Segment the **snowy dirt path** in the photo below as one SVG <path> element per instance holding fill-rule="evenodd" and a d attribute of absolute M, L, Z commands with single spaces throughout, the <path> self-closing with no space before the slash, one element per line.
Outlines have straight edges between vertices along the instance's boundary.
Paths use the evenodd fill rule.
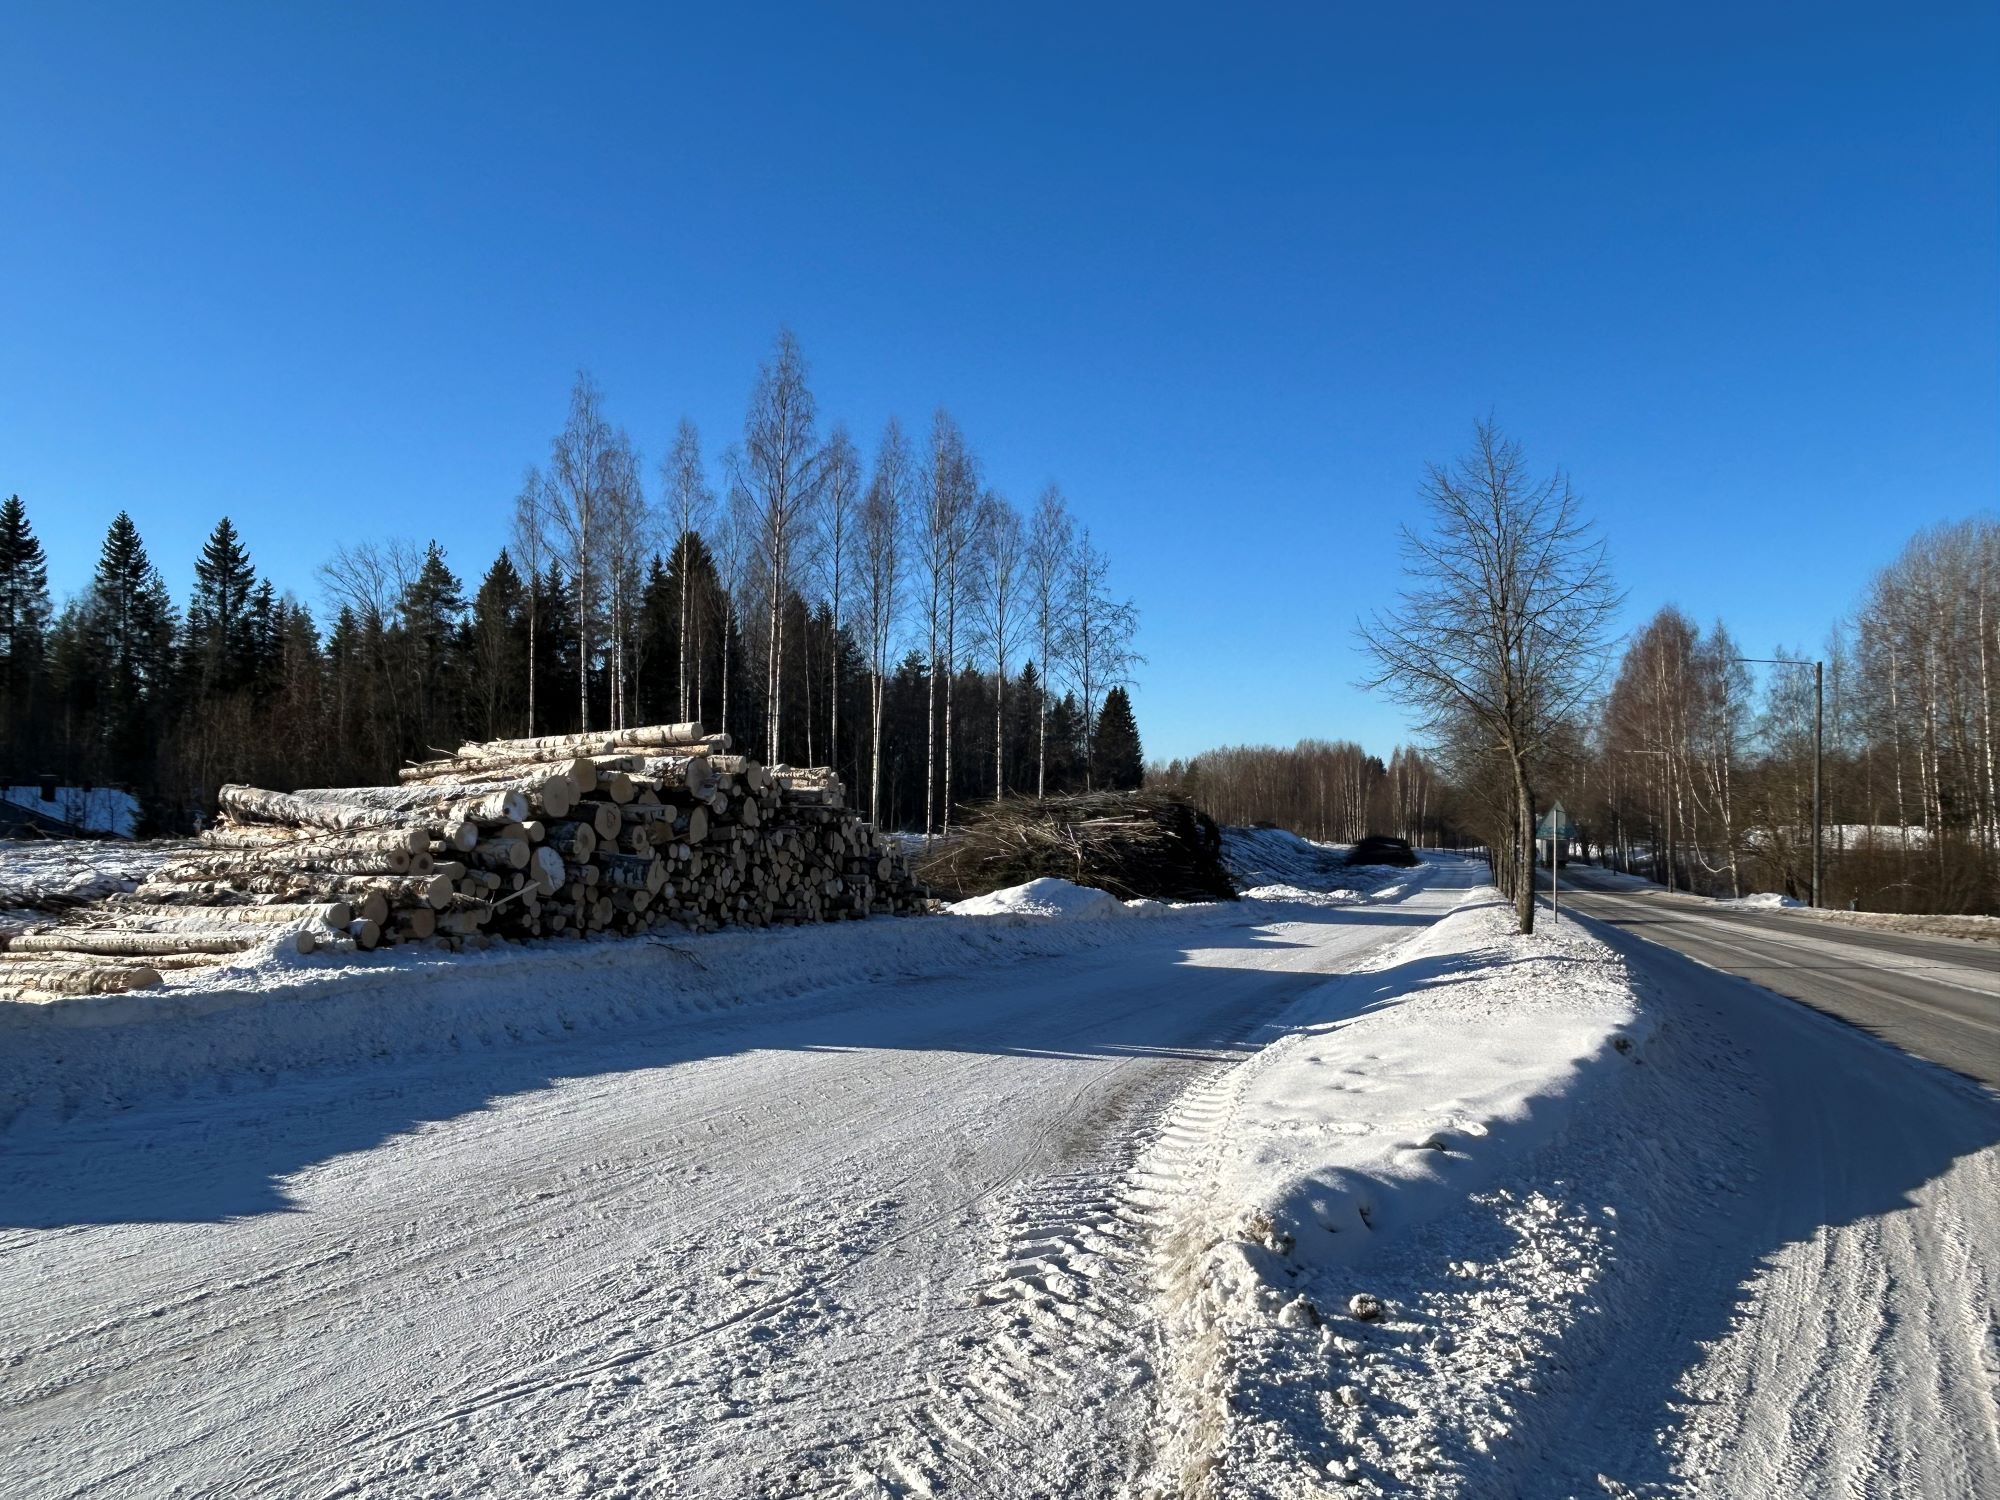
<path fill-rule="evenodd" d="M 1107 924 L 1104 947 L 991 972 L 830 990 L 745 1011 L 578 1039 L 246 1082 L 236 1093 L 12 1132 L 0 1163 L 0 1495 L 681 1495 L 1114 1493 L 1142 1461 L 1150 1368 L 1139 1308 L 1146 1213 L 1110 1190 L 1181 1099 L 1244 1053 L 1245 1039 L 1324 974 L 1347 968 L 1457 904 L 1474 868 L 1441 864 L 1402 901 L 1338 910 L 1265 904 Z"/>

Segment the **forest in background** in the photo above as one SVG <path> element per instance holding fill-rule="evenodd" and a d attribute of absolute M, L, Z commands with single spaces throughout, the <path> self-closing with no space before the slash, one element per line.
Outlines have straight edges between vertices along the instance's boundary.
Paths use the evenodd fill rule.
<path fill-rule="evenodd" d="M 1144 757 L 1129 695 L 1138 611 L 1110 589 L 1110 563 L 1052 485 L 1025 514 L 985 483 L 974 448 L 943 409 L 914 437 L 890 418 L 867 460 L 841 424 L 822 431 L 804 357 L 790 333 L 781 333 L 753 388 L 741 435 L 711 467 L 696 427 L 683 420 L 653 477 L 589 376 L 578 376 L 563 425 L 500 515 L 505 542 L 475 582 L 457 572 L 441 543 L 365 542 L 340 548 L 321 570 L 323 613 L 264 580 L 227 517 L 208 536 L 184 607 L 176 602 L 127 512 L 110 523 L 91 585 L 56 608 L 47 588 L 47 561 L 20 497 L 0 502 L 0 783 L 55 778 L 128 787 L 139 795 L 149 830 L 178 832 L 200 825 L 224 782 L 282 788 L 392 781 L 397 766 L 471 740 L 698 718 L 770 762 L 834 765 L 865 812 L 890 828 L 945 830 L 954 806 L 1000 794 L 1138 786 Z"/>
<path fill-rule="evenodd" d="M 1465 841 L 1453 819 L 1451 792 L 1432 761 L 1416 748 L 1397 746 L 1387 763 L 1352 741 L 1305 740 L 1292 747 L 1226 746 L 1189 758 L 1152 763 L 1146 770 L 1147 786 L 1183 794 L 1223 825 L 1271 823 L 1323 842 L 1350 843 L 1370 833 L 1394 835 L 1420 847 L 1455 848 Z"/>

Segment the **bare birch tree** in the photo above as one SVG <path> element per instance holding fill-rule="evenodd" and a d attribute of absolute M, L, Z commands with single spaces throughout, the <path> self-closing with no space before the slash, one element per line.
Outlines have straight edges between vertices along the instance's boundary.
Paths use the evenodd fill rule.
<path fill-rule="evenodd" d="M 978 527 L 979 629 L 994 675 L 994 795 L 997 801 L 1005 795 L 1005 742 L 1006 690 L 1009 665 L 1024 630 L 1024 611 L 1021 597 L 1027 537 L 1020 516 L 1003 497 L 989 490 L 982 500 Z"/>
<path fill-rule="evenodd" d="M 1132 601 L 1113 598 L 1109 588 L 1110 559 L 1095 547 L 1086 527 L 1069 552 L 1068 600 L 1070 659 L 1081 702 L 1085 746 L 1095 746 L 1097 711 L 1104 691 L 1129 681 L 1131 670 L 1141 659 L 1132 646 L 1137 627 L 1137 611 Z M 1086 786 L 1091 785 L 1090 767 L 1086 761 Z"/>
<path fill-rule="evenodd" d="M 1040 677 L 1040 697 L 1037 707 L 1037 797 L 1046 796 L 1048 753 L 1048 709 L 1056 664 L 1066 653 L 1070 620 L 1068 584 L 1071 573 L 1070 555 L 1074 544 L 1074 527 L 1060 489 L 1051 483 L 1040 496 L 1030 528 L 1025 557 L 1025 570 Z"/>
<path fill-rule="evenodd" d="M 1469 730 L 1486 756 L 1497 760 L 1511 794 L 1511 817 L 1490 846 L 1508 851 L 1494 871 L 1516 903 L 1520 932 L 1532 933 L 1534 920 L 1535 773 L 1596 686 L 1608 620 L 1618 604 L 1602 542 L 1595 538 L 1569 481 L 1558 471 L 1545 480 L 1530 475 L 1520 446 L 1487 420 L 1478 424 L 1472 449 L 1449 467 L 1431 465 L 1422 491 L 1430 516 L 1429 530 L 1403 529 L 1407 585 L 1396 607 L 1363 625 L 1359 634 L 1377 669 L 1365 685 L 1384 689 L 1415 711 L 1439 738 Z"/>
<path fill-rule="evenodd" d="M 678 717 L 683 721 L 693 720 L 698 684 L 690 685 L 690 662 L 698 673 L 696 605 L 690 572 L 691 541 L 708 527 L 715 502 L 701 457 L 699 433 L 693 421 L 681 419 L 671 451 L 662 464 L 662 486 L 668 521 L 673 530 L 673 545 L 681 556 L 678 622 Z"/>
<path fill-rule="evenodd" d="M 839 766 L 840 636 L 850 574 L 854 569 L 856 515 L 861 493 L 861 457 L 844 425 L 834 426 L 821 459 L 819 520 L 820 530 L 819 563 L 831 616 L 828 760 Z"/>
<path fill-rule="evenodd" d="M 536 730 L 536 687 L 538 652 L 539 601 L 550 550 L 542 504 L 543 478 L 538 469 L 530 465 L 526 471 L 514 507 L 510 547 L 523 579 L 527 620 L 527 721 L 521 733 L 532 737 Z"/>
<path fill-rule="evenodd" d="M 608 646 L 609 709 L 612 728 L 623 728 L 631 722 L 637 604 L 645 558 L 656 540 L 657 524 L 646 503 L 641 482 L 639 456 L 623 429 L 615 431 L 605 459 L 602 564 Z"/>
<path fill-rule="evenodd" d="M 608 495 L 613 485 L 617 435 L 603 416 L 601 391 L 587 374 L 580 372 L 572 389 L 568 420 L 552 442 L 550 461 L 540 493 L 544 525 L 553 542 L 553 557 L 571 580 L 575 590 L 578 649 L 579 730 L 590 730 L 589 686 L 595 625 L 602 605 L 599 599 Z"/>
<path fill-rule="evenodd" d="M 924 603 L 930 677 L 927 711 L 925 834 L 949 827 L 952 679 L 955 674 L 955 641 L 960 574 L 972 521 L 976 490 L 973 461 L 960 429 L 942 408 L 934 416 L 926 466 L 917 539 L 925 592 Z M 944 709 L 942 750 L 943 812 L 940 820 L 938 805 L 940 772 L 939 701 Z"/>
<path fill-rule="evenodd" d="M 760 369 L 745 422 L 739 482 L 756 518 L 755 540 L 766 589 L 766 756 L 773 764 L 781 760 L 785 649 L 784 616 L 786 599 L 794 586 L 797 548 L 810 523 L 810 513 L 817 495 L 819 450 L 815 435 L 816 407 L 806 381 L 807 367 L 793 333 L 781 330 L 773 355 Z"/>
<path fill-rule="evenodd" d="M 869 815 L 880 821 L 883 718 L 891 650 L 901 606 L 900 590 L 904 569 L 902 534 L 910 503 L 911 470 L 908 451 L 899 423 L 892 417 L 885 427 L 858 520 L 862 630 L 870 671 L 870 730 Z"/>

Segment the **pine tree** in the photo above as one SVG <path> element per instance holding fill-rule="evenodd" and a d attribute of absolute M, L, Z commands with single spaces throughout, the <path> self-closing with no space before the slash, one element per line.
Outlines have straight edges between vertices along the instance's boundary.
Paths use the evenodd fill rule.
<path fill-rule="evenodd" d="M 40 709 L 47 691 L 48 635 L 51 614 L 44 552 L 29 523 L 24 506 L 17 494 L 0 505 L 0 754 L 11 767 L 37 751 L 40 740 Z"/>
<path fill-rule="evenodd" d="M 1139 733 L 1128 694 L 1123 687 L 1113 687 L 1107 692 L 1097 718 L 1092 749 L 1094 782 L 1099 788 L 1119 791 L 1136 789 L 1142 784 L 1144 760 Z"/>

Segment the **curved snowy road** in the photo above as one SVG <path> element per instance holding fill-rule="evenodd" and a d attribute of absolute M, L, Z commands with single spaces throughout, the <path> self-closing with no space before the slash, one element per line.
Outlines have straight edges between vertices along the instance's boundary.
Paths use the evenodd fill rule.
<path fill-rule="evenodd" d="M 1596 929 L 1638 964 L 1670 1033 L 1657 1058 L 1662 1096 L 1649 1133 L 1662 1154 L 1650 1200 L 1636 1203 L 1624 1310 L 1579 1375 L 1579 1395 L 1565 1413 L 1567 1439 L 1521 1495 L 1678 1493 L 1724 1500 L 1763 1495 L 1981 1497 L 2000 1494 L 2000 1102 L 1976 1085 L 1908 1056 L 1862 1031 L 1640 938 L 1663 928 L 1640 924 Z M 1875 973 L 1851 959 L 1850 992 L 1878 997 Z M 1691 951 L 1715 963 L 1735 957 L 1719 946 Z M 1624 913 L 1612 898 L 1590 896 L 1587 903 Z"/>
<path fill-rule="evenodd" d="M 1688 895 L 1616 885 L 1613 877 L 1589 867 L 1572 867 L 1567 906 L 1858 1025 L 1886 1041 L 2000 1090 L 2000 949 L 1965 939 L 1848 927 L 1794 913 L 1746 910 Z"/>
<path fill-rule="evenodd" d="M 1111 1492 L 1141 1459 L 1148 1332 L 1120 1313 L 1137 1294 L 1143 1215 L 1107 1188 L 1182 1095 L 1241 1053 L 1247 1035 L 1321 975 L 1346 968 L 1457 904 L 1478 867 L 1446 864 L 1403 901 L 1346 909 L 1258 904 L 1107 925 L 1101 949 L 922 983 L 854 985 L 698 1023 L 260 1082 L 233 1095 L 11 1134 L 0 1169 L 0 1494 L 28 1496 L 754 1495 L 917 1491 L 955 1479 L 961 1492 L 1032 1495 Z"/>

